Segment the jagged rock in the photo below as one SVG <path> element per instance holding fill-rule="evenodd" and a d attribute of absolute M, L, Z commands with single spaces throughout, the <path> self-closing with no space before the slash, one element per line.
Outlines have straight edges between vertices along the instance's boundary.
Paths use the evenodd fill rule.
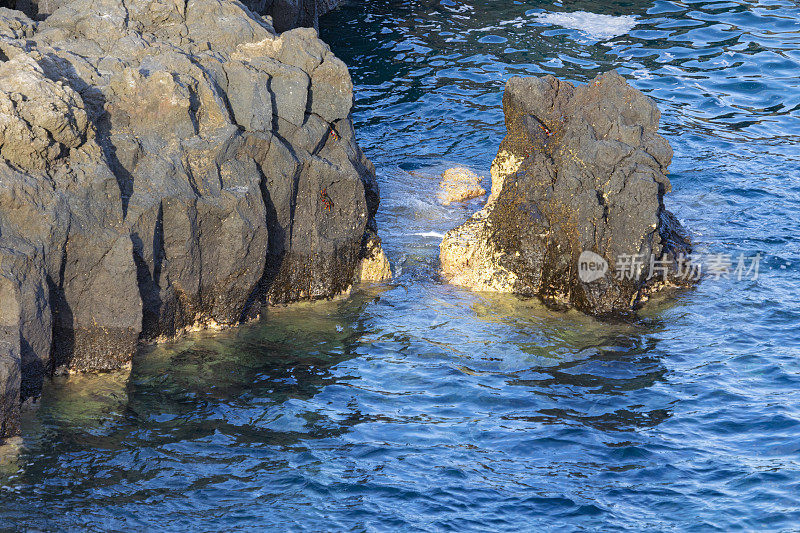
<path fill-rule="evenodd" d="M 297 29 L 278 35 L 266 19 L 229 0 L 72 0 L 39 23 L 18 12 L 0 8 L 0 283 L 16 296 L 14 311 L 2 300 L 4 326 L 15 330 L 2 338 L 0 398 L 36 395 L 43 376 L 55 370 L 104 370 L 117 368 L 129 361 L 139 341 L 170 336 L 205 323 L 230 324 L 258 315 L 267 304 L 332 297 L 348 290 L 361 274 L 361 262 L 375 256 L 375 223 L 378 195 L 374 169 L 356 143 L 351 119 L 352 83 L 347 69 L 311 29 Z M 14 413 L 3 403 L 0 416 L 13 431 Z"/>
<path fill-rule="evenodd" d="M 482 196 L 487 192 L 480 185 L 483 178 L 466 168 L 460 167 L 448 169 L 442 174 L 442 179 L 440 183 L 440 189 L 439 198 L 443 205 L 448 205 L 455 202 L 462 202 Z"/>
<path fill-rule="evenodd" d="M 517 293 L 526 296 L 537 296 L 556 307 L 571 306 L 592 314 L 603 315 L 630 311 L 645 299 L 648 293 L 666 284 L 683 284 L 678 267 L 682 255 L 690 252 L 690 241 L 674 216 L 664 209 L 663 195 L 672 189 L 666 173 L 673 154 L 668 142 L 657 133 L 660 114 L 653 101 L 630 86 L 613 70 L 592 80 L 587 86 L 577 87 L 549 76 L 538 78 L 510 78 L 503 99 L 507 131 L 492 166 L 492 191 L 485 207 L 463 225 L 445 234 L 440 253 L 443 276 L 454 284 L 480 290 Z M 579 275 L 579 259 L 584 251 L 596 254 L 610 266 L 599 278 L 584 282 Z M 633 256 L 640 258 L 642 269 L 632 268 L 628 272 L 622 263 Z M 650 257 L 659 262 L 662 268 L 651 270 Z M 663 276 L 666 263 L 673 267 Z"/>

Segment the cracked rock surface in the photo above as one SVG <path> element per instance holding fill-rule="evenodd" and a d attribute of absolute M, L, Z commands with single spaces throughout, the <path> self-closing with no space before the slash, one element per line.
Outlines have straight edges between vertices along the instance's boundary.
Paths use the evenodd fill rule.
<path fill-rule="evenodd" d="M 169 336 L 202 323 L 233 324 L 256 315 L 268 304 L 332 297 L 348 290 L 362 269 L 361 258 L 374 258 L 380 246 L 373 223 L 379 197 L 373 168 L 356 143 L 351 120 L 352 84 L 347 68 L 309 28 L 295 29 L 278 35 L 268 20 L 229 0 L 72 0 L 39 23 L 12 9 L 0 8 L 0 362 L 0 437 L 15 433 L 18 401 L 37 394 L 44 376 L 56 370 L 107 370 L 127 364 L 139 342 Z"/>
<path fill-rule="evenodd" d="M 664 208 L 663 196 L 672 189 L 666 172 L 673 153 L 667 141 L 657 133 L 660 114 L 654 102 L 612 71 L 597 77 L 587 85 L 578 87 L 550 76 L 509 79 L 502 99 L 507 131 L 492 166 L 492 191 L 485 207 L 464 224 L 447 233 L 441 245 L 440 256 L 443 276 L 452 283 L 477 290 L 507 292 L 538 298 L 555 307 L 572 307 L 598 316 L 630 312 L 659 287 L 686 283 L 678 276 L 681 255 L 688 256 L 691 246 L 687 235 L 674 216 Z M 603 276 L 586 282 L 579 276 L 579 260 L 582 252 L 591 252 L 609 265 Z M 624 269 L 620 258 L 641 257 L 641 268 Z M 651 272 L 650 257 L 670 267 Z"/>

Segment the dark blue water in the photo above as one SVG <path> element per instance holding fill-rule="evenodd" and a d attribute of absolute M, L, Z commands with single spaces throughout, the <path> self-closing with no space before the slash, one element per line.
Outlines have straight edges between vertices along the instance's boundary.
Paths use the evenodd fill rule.
<path fill-rule="evenodd" d="M 346 300 L 275 311 L 260 324 L 149 349 L 136 358 L 131 374 L 56 380 L 26 425 L 25 451 L 0 474 L 0 529 L 175 530 L 511 531 L 566 530 L 800 530 L 800 71 L 800 4 L 788 1 L 568 1 L 562 3 L 446 0 L 439 2 L 353 2 L 323 20 L 322 35 L 350 66 L 356 87 L 355 121 L 361 144 L 378 168 L 383 200 L 378 223 L 398 275 L 390 286 L 362 289 Z M 467 217 L 478 205 L 442 207 L 435 200 L 440 170 L 458 163 L 486 173 L 503 133 L 501 89 L 510 75 L 551 73 L 581 83 L 613 67 L 656 100 L 663 114 L 662 129 L 675 150 L 668 207 L 686 224 L 703 254 L 763 254 L 759 279 L 709 279 L 674 302 L 654 303 L 632 324 L 603 324 L 575 313 L 559 314 L 509 296 L 477 294 L 444 285 L 437 278 L 438 237 Z M 555 13 L 586 11 L 620 18 Z"/>

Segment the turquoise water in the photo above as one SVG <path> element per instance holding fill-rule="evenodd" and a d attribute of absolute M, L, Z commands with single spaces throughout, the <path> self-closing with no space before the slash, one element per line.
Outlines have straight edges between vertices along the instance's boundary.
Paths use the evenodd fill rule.
<path fill-rule="evenodd" d="M 696 1 L 534 2 L 445 0 L 439 3 L 357 1 L 323 19 L 322 35 L 350 66 L 356 87 L 355 121 L 361 144 L 378 168 L 383 200 L 378 222 L 397 275 L 389 286 L 360 289 L 349 299 L 277 310 L 260 323 L 229 332 L 200 334 L 175 344 L 150 348 L 136 358 L 131 374 L 56 380 L 26 424 L 25 448 L 17 462 L 0 469 L 0 529 L 227 530 L 465 531 L 598 530 L 799 530 L 800 521 L 800 151 L 800 5 L 786 1 Z M 759 280 L 709 279 L 674 302 L 654 302 L 637 322 L 604 324 L 575 313 L 560 314 L 512 297 L 471 293 L 442 284 L 437 277 L 438 237 L 470 215 L 477 205 L 442 207 L 435 200 L 440 170 L 458 164 L 486 174 L 503 132 L 501 91 L 510 75 L 551 73 L 581 83 L 612 67 L 658 101 L 663 128 L 675 151 L 668 205 L 689 228 L 701 253 L 763 255 Z M 580 10 L 622 18 L 553 15 Z"/>

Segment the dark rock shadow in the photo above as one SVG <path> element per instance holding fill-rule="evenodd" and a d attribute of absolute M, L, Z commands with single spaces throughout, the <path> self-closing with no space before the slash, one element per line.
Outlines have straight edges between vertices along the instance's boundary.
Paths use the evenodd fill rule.
<path fill-rule="evenodd" d="M 262 312 L 266 304 L 265 299 L 270 287 L 280 271 L 285 255 L 287 240 L 286 232 L 280 223 L 275 205 L 271 198 L 267 185 L 267 179 L 258 165 L 260 174 L 260 186 L 262 198 L 266 213 L 266 222 L 268 233 L 268 244 L 263 273 L 261 279 L 252 292 L 245 305 L 240 318 L 241 323 L 255 318 Z"/>
<path fill-rule="evenodd" d="M 144 256 L 144 243 L 138 232 L 133 232 L 131 236 L 133 248 L 133 257 L 137 271 L 137 283 L 143 306 L 143 315 L 141 339 L 151 339 L 161 334 L 161 312 L 163 301 L 161 295 L 161 272 L 165 257 L 163 223 L 163 205 L 159 205 L 159 208 L 152 238 L 153 262 L 153 268 L 152 273 Z"/>
<path fill-rule="evenodd" d="M 107 103 L 105 96 L 101 90 L 82 79 L 73 65 L 66 60 L 54 54 L 46 54 L 43 59 L 39 62 L 47 76 L 52 80 L 64 82 L 81 95 L 85 105 L 90 120 L 95 126 L 95 140 L 101 148 L 104 156 L 117 182 L 120 193 L 123 218 L 127 216 L 128 205 L 133 192 L 133 176 L 120 161 L 117 155 L 117 149 L 111 138 L 112 125 L 110 116 L 105 107 Z"/>
<path fill-rule="evenodd" d="M 63 285 L 64 272 L 66 264 L 66 253 L 64 251 L 58 283 L 48 275 L 47 282 L 50 303 L 53 315 L 52 328 L 52 340 L 50 364 L 50 373 L 62 367 L 68 367 L 74 356 L 75 343 L 74 320 L 72 309 L 65 297 Z M 27 375 L 22 378 L 27 380 Z"/>

